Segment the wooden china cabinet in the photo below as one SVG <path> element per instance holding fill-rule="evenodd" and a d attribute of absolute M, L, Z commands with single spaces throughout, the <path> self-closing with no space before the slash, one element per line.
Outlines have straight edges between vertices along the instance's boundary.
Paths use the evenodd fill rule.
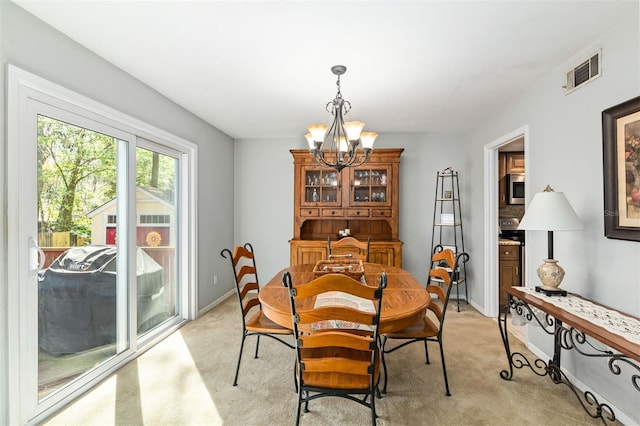
<path fill-rule="evenodd" d="M 327 238 L 338 239 L 339 231 L 348 228 L 355 238 L 365 241 L 371 238 L 369 258 L 371 262 L 400 267 L 402 263 L 402 243 L 398 236 L 399 172 L 399 161 L 403 149 L 380 148 L 373 151 L 367 161 L 362 166 L 345 168 L 340 172 L 317 164 L 310 155 L 308 150 L 291 150 L 294 160 L 294 235 L 290 243 L 290 259 L 291 265 L 315 263 L 328 257 Z"/>

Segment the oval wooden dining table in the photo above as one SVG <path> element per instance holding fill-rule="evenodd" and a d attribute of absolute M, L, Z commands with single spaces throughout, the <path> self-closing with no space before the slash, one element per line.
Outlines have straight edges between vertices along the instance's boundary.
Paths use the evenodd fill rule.
<path fill-rule="evenodd" d="M 374 286 L 383 271 L 387 276 L 387 286 L 384 290 L 382 302 L 380 333 L 384 333 L 400 330 L 414 324 L 418 317 L 424 316 L 431 299 L 429 294 L 415 278 L 407 271 L 400 268 L 371 263 L 364 263 L 365 282 Z M 282 279 L 284 272 L 289 272 L 294 286 L 314 280 L 313 268 L 315 264 L 304 264 L 289 267 L 280 271 L 264 286 L 260 289 L 259 298 L 264 314 L 274 322 L 284 327 L 291 328 L 292 323 L 288 290 L 283 286 Z M 315 302 L 311 300 L 307 303 L 311 304 Z M 308 307 L 300 307 L 304 309 Z"/>

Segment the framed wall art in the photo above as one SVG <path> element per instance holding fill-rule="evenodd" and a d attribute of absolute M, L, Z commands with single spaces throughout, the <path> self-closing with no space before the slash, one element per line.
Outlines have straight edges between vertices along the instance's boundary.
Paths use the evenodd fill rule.
<path fill-rule="evenodd" d="M 605 236 L 609 238 L 636 241 L 640 241 L 640 96 L 602 111 L 604 188 L 604 210 Z"/>

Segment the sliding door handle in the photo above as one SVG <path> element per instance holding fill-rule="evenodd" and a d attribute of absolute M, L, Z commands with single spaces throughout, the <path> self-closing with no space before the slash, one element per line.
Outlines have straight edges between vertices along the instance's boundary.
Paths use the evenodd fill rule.
<path fill-rule="evenodd" d="M 29 273 L 31 274 L 39 272 L 44 266 L 46 260 L 44 251 L 39 247 L 37 243 L 33 237 L 29 237 Z"/>

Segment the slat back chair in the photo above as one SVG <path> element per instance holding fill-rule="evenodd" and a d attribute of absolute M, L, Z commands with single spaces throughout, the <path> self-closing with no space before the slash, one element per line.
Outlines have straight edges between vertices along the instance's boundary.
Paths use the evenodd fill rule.
<path fill-rule="evenodd" d="M 382 339 L 382 358 L 385 375 L 385 381 L 383 389 L 384 394 L 387 389 L 387 371 L 385 355 L 412 343 L 423 342 L 425 351 L 426 363 L 430 365 L 427 341 L 438 341 L 440 351 L 445 385 L 446 395 L 450 396 L 443 344 L 443 333 L 445 316 L 451 291 L 452 274 L 462 262 L 467 262 L 469 258 L 468 254 L 463 252 L 456 256 L 452 250 L 438 246 L 432 256 L 432 266 L 429 272 L 430 282 L 437 282 L 441 285 L 431 284 L 427 285 L 426 291 L 432 295 L 432 299 L 425 316 L 412 325 L 402 330 L 383 334 Z M 404 342 L 387 350 L 387 340 L 404 340 Z"/>
<path fill-rule="evenodd" d="M 233 386 L 237 386 L 238 377 L 245 340 L 248 336 L 257 335 L 254 359 L 258 357 L 259 344 L 261 336 L 269 337 L 291 348 L 295 346 L 283 340 L 283 336 L 293 335 L 292 329 L 282 327 L 272 321 L 263 314 L 257 295 L 260 289 L 258 279 L 254 250 L 249 242 L 241 246 L 235 247 L 232 253 L 228 248 L 221 251 L 221 256 L 230 260 L 233 271 L 236 288 L 236 293 L 240 307 L 242 323 L 242 337 Z M 255 291 L 255 296 L 248 295 L 251 291 Z"/>
<path fill-rule="evenodd" d="M 362 241 L 350 236 L 347 237 L 344 237 L 336 241 L 332 241 L 330 237 L 328 237 L 328 243 L 329 259 L 342 258 L 350 258 L 359 259 L 365 262 L 369 262 L 370 240 L 370 236 L 366 242 Z"/>
<path fill-rule="evenodd" d="M 283 283 L 289 290 L 293 329 L 297 345 L 297 361 L 296 372 L 298 399 L 296 425 L 300 423 L 301 409 L 303 402 L 307 413 L 309 401 L 326 396 L 334 396 L 352 400 L 371 409 L 372 425 L 376 424 L 375 398 L 381 396 L 378 388 L 380 373 L 379 335 L 378 330 L 383 291 L 387 283 L 386 274 L 382 273 L 376 286 L 367 286 L 343 274 L 329 274 L 321 276 L 305 284 L 293 286 L 288 272 L 283 275 Z M 331 328 L 325 328 L 325 324 L 331 324 Z"/>

